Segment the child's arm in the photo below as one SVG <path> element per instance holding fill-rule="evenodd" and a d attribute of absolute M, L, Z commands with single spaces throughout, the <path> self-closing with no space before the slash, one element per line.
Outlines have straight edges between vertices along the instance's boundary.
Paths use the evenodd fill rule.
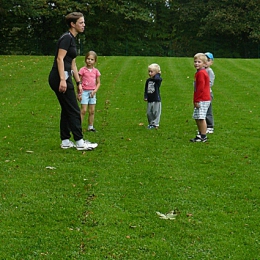
<path fill-rule="evenodd" d="M 144 101 L 147 101 L 148 98 L 147 93 L 148 84 L 146 80 L 144 92 Z"/>
<path fill-rule="evenodd" d="M 159 73 L 157 73 L 154 77 L 153 79 L 156 81 L 162 81 L 161 74 Z"/>
<path fill-rule="evenodd" d="M 99 75 L 96 79 L 96 86 L 95 90 L 92 91 L 90 95 L 91 97 L 95 97 L 94 96 L 97 92 L 101 84 L 100 80 L 100 76 Z"/>
<path fill-rule="evenodd" d="M 215 75 L 212 69 L 210 69 L 209 68 L 208 73 L 210 80 L 210 87 L 212 87 L 214 85 Z"/>
<path fill-rule="evenodd" d="M 204 88 L 206 84 L 205 78 L 204 77 L 202 73 L 198 73 L 196 76 L 196 83 L 194 95 L 194 106 L 197 107 L 195 103 L 200 103 L 198 102 L 203 101 L 204 92 Z"/>
<path fill-rule="evenodd" d="M 194 108 L 200 108 L 200 106 L 199 102 L 194 102 Z"/>

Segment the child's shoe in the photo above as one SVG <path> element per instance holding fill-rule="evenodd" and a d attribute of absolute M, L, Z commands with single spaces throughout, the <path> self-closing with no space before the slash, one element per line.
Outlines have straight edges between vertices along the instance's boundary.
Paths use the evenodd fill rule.
<path fill-rule="evenodd" d="M 93 126 L 93 128 L 88 129 L 89 132 L 96 132 L 96 130 Z"/>
<path fill-rule="evenodd" d="M 158 129 L 158 126 L 152 125 L 148 125 L 148 127 L 146 128 L 151 129 Z"/>
<path fill-rule="evenodd" d="M 215 133 L 214 132 L 214 128 L 207 128 L 207 129 L 206 133 L 211 134 Z"/>
<path fill-rule="evenodd" d="M 204 138 L 201 137 L 201 135 L 198 135 L 194 138 L 189 140 L 192 142 L 207 142 L 207 136 Z"/>

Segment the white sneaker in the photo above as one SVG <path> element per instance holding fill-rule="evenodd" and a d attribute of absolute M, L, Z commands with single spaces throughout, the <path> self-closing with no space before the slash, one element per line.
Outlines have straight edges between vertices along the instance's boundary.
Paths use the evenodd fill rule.
<path fill-rule="evenodd" d="M 214 128 L 207 128 L 207 129 L 206 133 L 211 134 L 215 133 L 214 132 Z"/>
<path fill-rule="evenodd" d="M 85 143 L 86 143 L 94 149 L 99 145 L 96 143 L 91 143 L 90 141 L 86 140 L 85 139 Z"/>
<path fill-rule="evenodd" d="M 62 142 L 61 145 L 60 145 L 62 149 L 66 149 L 75 147 L 75 144 L 71 141 L 69 141 L 68 144 L 64 145 Z"/>
<path fill-rule="evenodd" d="M 98 146 L 98 144 L 96 143 L 92 143 L 87 140 L 85 140 L 83 144 L 81 146 L 77 145 L 76 144 L 76 149 L 79 150 L 92 150 Z"/>

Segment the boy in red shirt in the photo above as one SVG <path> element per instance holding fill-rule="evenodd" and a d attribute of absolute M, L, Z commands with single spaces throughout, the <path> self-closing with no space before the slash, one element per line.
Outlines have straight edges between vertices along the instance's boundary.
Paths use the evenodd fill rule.
<path fill-rule="evenodd" d="M 208 74 L 205 68 L 207 61 L 208 60 L 206 55 L 202 53 L 197 53 L 194 57 L 194 67 L 198 70 L 195 74 L 194 83 L 194 95 L 193 99 L 194 107 L 193 117 L 195 120 L 198 128 L 198 132 L 199 134 L 194 138 L 189 141 L 193 142 L 206 142 L 207 140 L 206 132 L 207 130 L 206 117 L 207 111 L 211 101 L 210 92 L 210 82 Z"/>

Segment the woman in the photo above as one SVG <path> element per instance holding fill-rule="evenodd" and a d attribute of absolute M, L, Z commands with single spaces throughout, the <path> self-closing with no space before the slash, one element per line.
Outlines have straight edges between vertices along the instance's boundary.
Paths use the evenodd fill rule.
<path fill-rule="evenodd" d="M 53 66 L 49 76 L 49 85 L 55 93 L 59 101 L 61 107 L 60 128 L 60 137 L 62 141 L 61 146 L 62 149 L 66 149 L 74 147 L 78 150 L 91 150 L 97 147 L 99 145 L 83 139 L 80 111 L 77 101 L 72 80 L 72 74 L 77 84 L 77 88 L 79 95 L 82 91 L 82 88 L 75 60 L 77 55 L 76 40 L 75 38 L 78 33 L 83 33 L 85 26 L 84 17 L 82 13 L 76 12 L 66 15 L 66 22 L 69 28 L 69 31 L 63 34 L 58 41 Z M 70 132 L 72 132 L 76 145 L 70 140 Z"/>

